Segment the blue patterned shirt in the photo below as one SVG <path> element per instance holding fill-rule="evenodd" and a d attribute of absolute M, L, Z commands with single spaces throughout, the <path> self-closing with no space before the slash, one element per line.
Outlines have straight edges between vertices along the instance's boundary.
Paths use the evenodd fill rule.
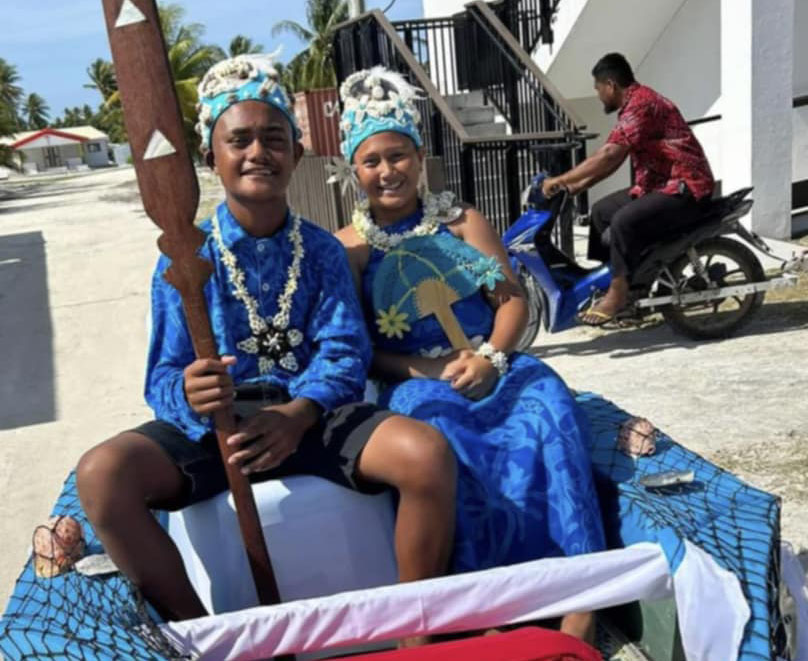
<path fill-rule="evenodd" d="M 201 227 L 208 235 L 198 254 L 214 263 L 214 273 L 204 289 L 219 354 L 236 356 L 237 364 L 229 369 L 235 383 L 269 383 L 286 389 L 292 398 L 304 397 L 315 401 L 326 411 L 362 399 L 371 352 L 369 339 L 344 248 L 339 241 L 326 231 L 307 221 L 300 224 L 304 251 L 298 288 L 293 298 L 289 327 L 303 331 L 304 341 L 293 349 L 300 369 L 290 372 L 277 365 L 266 375 L 259 374 L 257 356 L 237 349 L 237 343 L 251 336 L 246 307 L 232 295 L 232 286 L 210 230 L 212 225 L 209 219 Z M 197 440 L 212 428 L 212 421 L 195 413 L 185 399 L 183 371 L 195 358 L 179 294 L 163 277 L 171 261 L 161 255 L 152 280 L 152 329 L 144 397 L 158 418 L 174 424 L 193 440 Z M 271 237 L 256 238 L 246 233 L 222 202 L 218 212 L 223 242 L 235 254 L 249 292 L 258 302 L 259 314 L 264 318 L 273 316 L 277 310 L 277 297 L 284 289 L 293 255 L 289 233 L 292 219 L 288 215 L 284 226 Z"/>

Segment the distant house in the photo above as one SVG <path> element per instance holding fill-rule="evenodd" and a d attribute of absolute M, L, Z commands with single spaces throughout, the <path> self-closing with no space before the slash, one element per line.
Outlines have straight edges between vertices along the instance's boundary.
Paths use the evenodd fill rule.
<path fill-rule="evenodd" d="M 21 167 L 27 172 L 41 172 L 53 169 L 77 169 L 82 166 L 93 168 L 110 165 L 109 148 L 109 140 L 108 135 L 90 125 L 60 129 L 48 128 L 15 134 L 0 141 L 13 149 Z"/>

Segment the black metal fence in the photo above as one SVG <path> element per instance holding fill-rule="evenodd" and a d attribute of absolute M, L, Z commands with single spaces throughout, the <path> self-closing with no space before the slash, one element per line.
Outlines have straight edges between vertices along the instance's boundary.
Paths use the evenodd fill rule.
<path fill-rule="evenodd" d="M 439 94 L 448 99 L 474 91 L 482 92 L 481 102 L 493 104 L 505 119 L 512 133 L 524 132 L 567 131 L 575 130 L 575 121 L 563 106 L 559 95 L 553 90 L 548 90 L 546 80 L 541 79 L 517 54 L 514 45 L 518 48 L 519 44 L 505 21 L 501 21 L 502 30 L 491 24 L 491 19 L 500 20 L 498 14 L 484 5 L 477 7 L 475 2 L 463 13 L 447 17 L 398 21 L 392 24 L 418 64 L 430 78 Z M 496 6 L 510 23 L 524 23 L 539 31 L 539 19 L 529 23 L 516 19 L 517 10 L 522 4 L 539 6 L 539 0 L 525 3 L 503 1 Z M 538 9 L 521 11 L 522 18 L 538 13 Z"/>
<path fill-rule="evenodd" d="M 538 170 L 554 173 L 566 170 L 586 155 L 582 137 L 575 132 L 581 127 L 536 68 L 513 54 L 515 45 L 502 36 L 506 29 L 500 24 L 486 30 L 481 27 L 492 16 L 474 15 L 469 11 L 453 17 L 404 21 L 392 24 L 377 10 L 341 25 L 335 39 L 335 61 L 339 81 L 358 70 L 380 64 L 401 72 L 413 84 L 426 92 L 425 98 L 419 101 L 426 147 L 429 153 L 443 159 L 447 186 L 466 201 L 475 205 L 502 232 L 521 214 L 521 194 Z M 475 90 L 482 103 L 489 103 L 499 110 L 508 124 L 508 135 L 471 136 L 461 122 L 459 112 L 446 101 L 455 95 L 467 95 Z M 542 145 L 550 145 L 551 149 L 542 152 Z"/>
<path fill-rule="evenodd" d="M 552 22 L 558 7 L 560 0 L 502 0 L 499 2 L 491 3 L 490 6 L 500 20 L 517 39 L 524 50 L 530 54 L 540 41 L 547 45 L 552 45 L 554 39 L 552 26 Z"/>
<path fill-rule="evenodd" d="M 504 24 L 497 25 L 497 15 L 484 3 L 473 3 L 468 5 L 466 27 L 466 43 L 461 45 L 462 50 L 471 53 L 485 52 L 485 57 L 476 58 L 473 66 L 477 79 L 474 88 L 481 89 L 505 118 L 513 132 L 575 131 L 577 122 L 564 107 L 559 94 L 549 87 L 549 82 L 543 78 L 524 51 L 520 52 L 513 37 Z"/>

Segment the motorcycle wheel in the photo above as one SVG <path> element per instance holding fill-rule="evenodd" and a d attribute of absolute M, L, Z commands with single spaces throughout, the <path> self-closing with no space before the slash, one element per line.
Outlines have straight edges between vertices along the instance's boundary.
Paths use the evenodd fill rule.
<path fill-rule="evenodd" d="M 528 308 L 528 321 L 525 329 L 516 347 L 516 351 L 525 352 L 529 350 L 538 334 L 542 323 L 542 313 L 543 301 L 541 292 L 537 283 L 528 271 L 522 265 L 518 272 L 518 277 L 524 291 Z"/>
<path fill-rule="evenodd" d="M 765 292 L 757 292 L 739 296 L 734 296 L 702 302 L 686 304 L 670 304 L 660 307 L 659 311 L 676 332 L 692 339 L 715 339 L 728 337 L 747 323 L 763 303 Z M 703 241 L 695 247 L 700 262 L 706 270 L 710 279 L 720 287 L 733 286 L 765 280 L 765 273 L 759 261 L 751 250 L 739 242 L 722 237 L 717 237 Z M 683 254 L 668 268 L 681 293 L 703 291 L 710 286 L 706 280 L 696 273 L 688 256 Z M 668 285 L 658 282 L 657 293 L 663 296 L 673 293 Z"/>

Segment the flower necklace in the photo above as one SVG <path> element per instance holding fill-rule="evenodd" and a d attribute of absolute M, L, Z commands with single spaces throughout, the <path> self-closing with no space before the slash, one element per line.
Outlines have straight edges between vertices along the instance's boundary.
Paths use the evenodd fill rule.
<path fill-rule="evenodd" d="M 356 205 L 352 218 L 352 224 L 359 236 L 373 247 L 383 252 L 388 252 L 407 239 L 418 236 L 425 236 L 435 234 L 441 224 L 450 223 L 457 219 L 463 212 L 462 208 L 454 204 L 455 196 L 451 191 L 446 191 L 438 195 L 428 193 L 424 194 L 423 218 L 414 228 L 405 232 L 392 234 L 386 232 L 377 226 L 370 215 L 370 208 L 368 200 L 363 200 Z"/>
<path fill-rule="evenodd" d="M 277 362 L 285 370 L 296 372 L 300 367 L 291 349 L 301 344 L 303 340 L 303 334 L 297 329 L 288 329 L 293 296 L 297 289 L 300 275 L 300 264 L 305 253 L 301 231 L 301 220 L 299 214 L 294 217 L 289 235 L 293 250 L 293 258 L 287 272 L 288 276 L 284 289 L 277 299 L 277 311 L 274 316 L 263 319 L 258 312 L 258 303 L 245 286 L 245 274 L 239 267 L 235 254 L 227 248 L 223 241 L 217 212 L 212 217 L 212 234 L 233 287 L 232 293 L 246 308 L 252 336 L 236 343 L 237 348 L 249 354 L 257 355 L 260 374 L 268 374 Z"/>

